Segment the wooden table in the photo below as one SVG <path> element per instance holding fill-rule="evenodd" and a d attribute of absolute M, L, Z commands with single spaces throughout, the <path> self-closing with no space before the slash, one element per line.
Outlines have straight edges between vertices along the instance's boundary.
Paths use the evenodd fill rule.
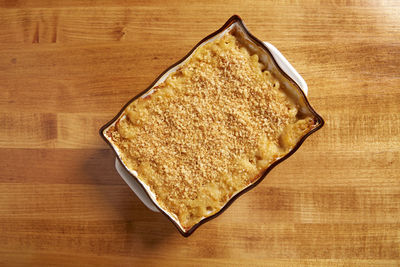
<path fill-rule="evenodd" d="M 26 1 L 1 1 L 0 23 L 0 266 L 179 266 L 243 266 L 247 265 L 306 266 L 397 266 L 400 262 L 400 4 L 396 1 L 306 1 L 302 4 L 295 1 L 211 1 L 207 3 L 170 1 L 141 1 L 103 0 L 98 2 L 77 0 L 59 1 Z M 310 102 L 326 121 L 324 128 L 308 139 L 297 153 L 273 170 L 259 186 L 236 201 L 223 215 L 201 227 L 189 238 L 183 238 L 164 216 L 148 211 L 117 174 L 114 168 L 114 154 L 98 135 L 99 127 L 113 117 L 123 104 L 150 84 L 159 73 L 186 54 L 199 40 L 221 26 L 233 14 L 241 15 L 252 34 L 277 46 L 309 84 Z"/>

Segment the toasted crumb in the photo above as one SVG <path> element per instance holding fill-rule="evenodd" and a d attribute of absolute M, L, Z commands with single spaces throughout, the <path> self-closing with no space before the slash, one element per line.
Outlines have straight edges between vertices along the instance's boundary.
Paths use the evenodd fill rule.
<path fill-rule="evenodd" d="M 145 99 L 140 98 L 129 105 L 115 127 L 109 130 L 113 141 L 121 151 L 122 159 L 129 169 L 137 171 L 139 179 L 146 183 L 155 194 L 160 205 L 176 217 L 184 228 L 189 229 L 203 218 L 218 212 L 236 192 L 240 191 L 259 178 L 260 174 L 273 162 L 288 153 L 302 136 L 313 126 L 313 120 L 309 118 L 301 120 L 297 118 L 297 107 L 280 88 L 279 81 L 268 71 L 262 71 L 265 67 L 259 61 L 257 55 L 252 55 L 230 34 L 225 34 L 222 38 L 207 44 L 198 49 L 189 61 L 157 87 L 155 92 Z"/>

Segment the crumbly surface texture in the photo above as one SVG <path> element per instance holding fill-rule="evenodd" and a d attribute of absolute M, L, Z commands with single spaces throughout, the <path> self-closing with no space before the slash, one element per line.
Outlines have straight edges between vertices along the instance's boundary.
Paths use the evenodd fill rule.
<path fill-rule="evenodd" d="M 160 206 L 179 221 L 183 229 L 189 229 L 202 219 L 218 212 L 234 194 L 242 190 L 257 180 L 264 171 L 275 161 L 289 152 L 296 144 L 300 138 L 314 127 L 314 118 L 298 116 L 298 109 L 280 87 L 279 82 L 267 71 L 263 71 L 264 67 L 260 62 L 257 55 L 251 55 L 232 34 L 227 33 L 221 38 L 198 48 L 192 57 L 177 71 L 155 88 L 156 92 L 145 98 L 139 98 L 130 104 L 115 125 L 109 129 L 108 134 L 119 149 L 123 161 L 128 168 L 137 172 L 138 178 L 146 184 L 155 195 Z"/>

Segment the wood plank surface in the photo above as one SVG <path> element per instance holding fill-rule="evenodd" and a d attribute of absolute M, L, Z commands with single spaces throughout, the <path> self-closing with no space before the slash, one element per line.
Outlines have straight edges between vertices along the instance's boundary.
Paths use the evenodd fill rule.
<path fill-rule="evenodd" d="M 103 0 L 97 1 L 3 0 L 0 4 L 0 266 L 400 266 L 400 1 L 347 0 L 317 1 L 217 1 Z M 147 209 L 130 190 L 114 170 L 114 154 L 98 136 L 98 129 L 116 114 L 126 102 L 149 85 L 162 71 L 186 54 L 200 39 L 217 29 L 233 14 L 240 15 L 251 32 L 261 39 L 272 43 L 282 52 L 309 84 L 309 101 L 327 122 L 323 129 L 310 137 L 292 157 L 274 169 L 260 185 L 237 200 L 224 214 L 202 226 L 190 238 L 183 238 L 165 217 Z"/>

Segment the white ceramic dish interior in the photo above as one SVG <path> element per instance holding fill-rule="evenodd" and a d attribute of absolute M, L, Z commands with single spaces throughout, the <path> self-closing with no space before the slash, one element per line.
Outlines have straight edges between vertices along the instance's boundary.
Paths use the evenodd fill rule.
<path fill-rule="evenodd" d="M 306 83 L 302 77 L 293 67 L 277 48 L 268 42 L 264 42 L 264 43 L 273 56 L 275 60 L 281 69 L 291 78 L 296 82 L 304 93 L 306 96 L 308 93 L 308 87 Z M 137 181 L 132 176 L 122 165 L 116 157 L 115 162 L 115 167 L 117 171 L 122 178 L 128 185 L 137 196 L 144 204 L 146 207 L 155 212 L 160 212 Z M 144 94 L 142 97 L 151 94 L 150 90 L 149 93 Z M 163 76 L 169 76 L 167 75 L 173 71 L 173 70 L 170 71 Z M 161 82 L 163 81 L 159 81 L 155 86 Z M 136 175 L 136 172 L 133 174 Z"/>

